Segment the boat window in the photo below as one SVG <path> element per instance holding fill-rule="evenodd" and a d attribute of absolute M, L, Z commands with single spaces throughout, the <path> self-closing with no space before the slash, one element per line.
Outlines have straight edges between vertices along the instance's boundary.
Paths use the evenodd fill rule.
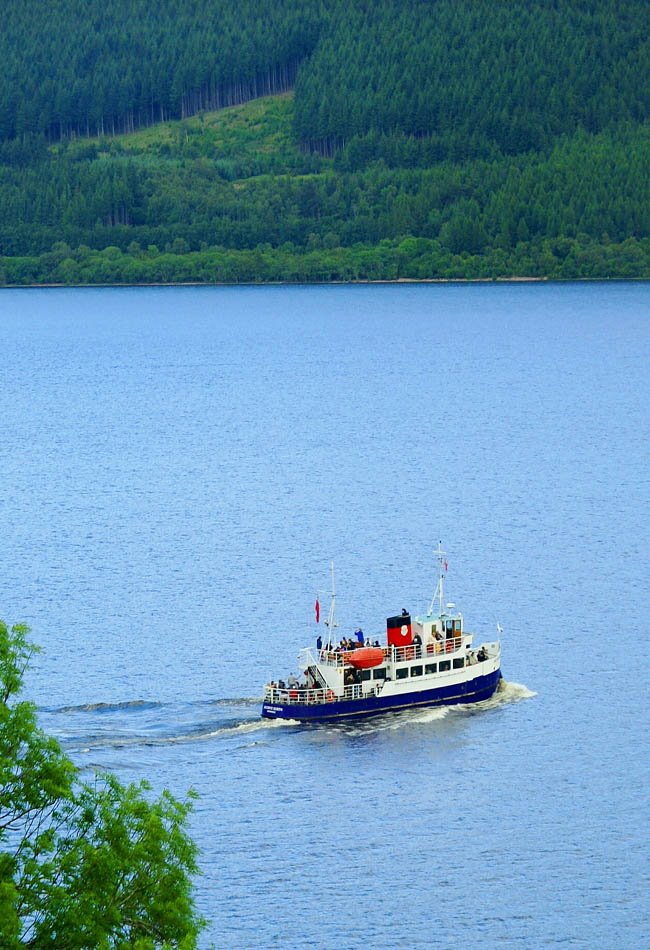
<path fill-rule="evenodd" d="M 405 667 L 403 668 L 398 668 L 396 671 L 396 679 L 398 680 L 403 679 L 408 677 L 409 669 Z"/>
<path fill-rule="evenodd" d="M 362 670 L 361 673 L 361 677 L 362 681 L 367 681 L 371 679 L 371 670 Z"/>
<path fill-rule="evenodd" d="M 381 667 L 372 671 L 374 681 L 375 680 L 386 680 L 386 667 Z"/>
<path fill-rule="evenodd" d="M 460 620 L 455 620 L 453 623 L 455 632 L 456 631 L 460 631 L 461 629 L 461 624 Z"/>
<path fill-rule="evenodd" d="M 423 667 L 420 665 L 416 665 L 418 666 L 412 666 L 410 669 L 410 673 L 411 677 L 419 676 L 423 675 L 422 674 Z"/>
<path fill-rule="evenodd" d="M 451 669 L 451 661 L 447 660 L 443 661 L 441 661 L 439 665 L 439 669 L 442 673 L 442 671 L 447 671 Z"/>
<path fill-rule="evenodd" d="M 437 664 L 435 663 L 425 664 L 425 674 L 429 674 L 437 672 Z"/>
<path fill-rule="evenodd" d="M 456 669 L 463 668 L 464 666 L 464 658 L 457 658 L 453 660 L 453 668 Z"/>

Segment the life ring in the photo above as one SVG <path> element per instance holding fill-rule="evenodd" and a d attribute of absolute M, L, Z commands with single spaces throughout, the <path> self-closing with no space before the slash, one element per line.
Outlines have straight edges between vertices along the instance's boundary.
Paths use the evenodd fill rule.
<path fill-rule="evenodd" d="M 434 650 L 434 645 L 433 643 L 429 643 L 428 645 L 427 643 L 427 648 L 426 652 L 430 655 L 433 654 Z"/>
<path fill-rule="evenodd" d="M 326 701 L 328 702 L 332 702 L 335 700 L 335 696 L 334 692 L 330 689 L 326 691 Z"/>

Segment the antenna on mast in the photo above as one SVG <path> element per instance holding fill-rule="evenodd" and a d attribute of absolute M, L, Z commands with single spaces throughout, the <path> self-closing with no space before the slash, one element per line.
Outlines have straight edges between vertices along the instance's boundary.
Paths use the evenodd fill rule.
<path fill-rule="evenodd" d="M 439 565 L 439 574 L 438 583 L 428 611 L 428 616 L 432 615 L 435 602 L 439 600 L 439 616 L 442 617 L 443 613 L 444 589 L 444 572 L 447 568 L 446 552 L 442 551 L 442 543 L 440 540 L 436 553 Z"/>
<path fill-rule="evenodd" d="M 324 622 L 328 629 L 328 638 L 332 644 L 331 638 L 333 630 L 338 627 L 338 623 L 336 621 L 336 597 L 335 586 L 334 563 L 332 560 L 331 565 L 331 599 L 328 617 Z"/>

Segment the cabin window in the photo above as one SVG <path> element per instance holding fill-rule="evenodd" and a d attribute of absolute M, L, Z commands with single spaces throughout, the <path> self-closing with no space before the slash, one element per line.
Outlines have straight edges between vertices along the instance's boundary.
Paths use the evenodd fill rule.
<path fill-rule="evenodd" d="M 455 631 L 460 632 L 461 630 L 461 621 L 456 619 L 453 623 L 454 629 Z"/>
<path fill-rule="evenodd" d="M 443 661 L 441 661 L 439 665 L 439 672 L 448 671 L 451 669 L 451 661 L 447 660 Z"/>
<path fill-rule="evenodd" d="M 463 668 L 464 666 L 464 658 L 457 658 L 453 660 L 453 668 L 456 669 Z"/>
<path fill-rule="evenodd" d="M 438 672 L 437 671 L 437 664 L 435 663 L 425 664 L 425 674 L 429 674 Z"/>
<path fill-rule="evenodd" d="M 410 667 L 410 673 L 411 677 L 421 676 L 423 669 L 422 665 L 419 665 Z"/>
<path fill-rule="evenodd" d="M 373 679 L 376 680 L 386 680 L 386 667 L 381 667 L 372 671 Z"/>
<path fill-rule="evenodd" d="M 367 681 L 371 679 L 371 670 L 362 670 L 361 673 L 361 677 L 362 681 Z"/>
<path fill-rule="evenodd" d="M 404 679 L 408 677 L 409 672 L 408 668 L 404 667 L 405 668 L 400 668 L 396 670 L 396 679 L 399 680 Z"/>

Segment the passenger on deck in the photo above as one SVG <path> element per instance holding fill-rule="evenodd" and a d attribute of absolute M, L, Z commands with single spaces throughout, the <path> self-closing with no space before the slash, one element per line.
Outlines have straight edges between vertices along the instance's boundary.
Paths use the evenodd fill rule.
<path fill-rule="evenodd" d="M 487 648 L 483 645 L 477 653 L 477 661 L 482 662 L 488 658 Z"/>
<path fill-rule="evenodd" d="M 416 632 L 414 636 L 413 637 L 413 643 L 416 645 L 421 646 L 422 642 L 420 635 Z"/>
<path fill-rule="evenodd" d="M 286 684 L 285 683 L 281 678 L 278 682 L 278 688 L 280 689 L 284 689 L 286 688 Z"/>
<path fill-rule="evenodd" d="M 356 637 L 359 644 L 359 645 L 363 646 L 364 644 L 364 636 L 363 632 L 360 627 L 355 632 Z"/>
<path fill-rule="evenodd" d="M 375 647 L 380 647 L 380 644 L 378 640 L 375 640 L 374 644 L 372 645 Z"/>
<path fill-rule="evenodd" d="M 320 651 L 322 650 L 322 639 L 320 635 L 319 635 L 316 642 L 317 650 Z"/>

